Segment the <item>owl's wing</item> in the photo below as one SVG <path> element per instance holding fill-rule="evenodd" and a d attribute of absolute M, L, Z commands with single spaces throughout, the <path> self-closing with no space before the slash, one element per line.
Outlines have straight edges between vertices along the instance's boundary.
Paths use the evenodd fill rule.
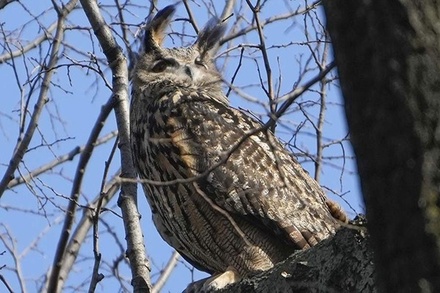
<path fill-rule="evenodd" d="M 201 177 L 195 182 L 197 191 L 216 207 L 233 215 L 242 217 L 257 226 L 284 239 L 289 243 L 300 248 L 308 247 L 333 234 L 339 223 L 332 215 L 326 203 L 326 198 L 320 186 L 283 147 L 279 141 L 267 130 L 255 131 L 262 128 L 262 124 L 243 113 L 209 97 L 207 93 L 191 92 L 182 97 L 172 111 L 168 121 L 172 143 L 180 149 L 181 157 L 192 174 Z"/>

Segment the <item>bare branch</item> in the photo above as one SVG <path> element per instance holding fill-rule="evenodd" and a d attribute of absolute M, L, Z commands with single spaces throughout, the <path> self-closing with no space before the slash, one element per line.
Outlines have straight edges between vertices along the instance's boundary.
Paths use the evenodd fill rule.
<path fill-rule="evenodd" d="M 229 1 L 224 1 L 226 2 L 220 17 L 220 20 L 222 20 L 226 19 L 231 16 L 231 15 L 233 12 L 233 10 L 236 0 L 227 0 Z"/>
<path fill-rule="evenodd" d="M 320 1 L 315 1 L 317 2 L 313 3 L 309 6 L 303 9 L 291 12 L 285 14 L 277 15 L 267 18 L 259 23 L 263 27 L 268 24 L 277 22 L 278 21 L 288 19 L 298 15 L 301 15 L 308 11 L 314 7 L 316 7 L 319 2 L 320 4 Z M 242 29 L 235 33 L 230 34 L 224 37 L 220 42 L 221 45 L 241 36 L 243 36 L 252 31 L 257 29 L 257 25 L 251 25 Z"/>
<path fill-rule="evenodd" d="M 184 5 L 188 15 L 189 19 L 188 19 L 193 28 L 197 35 L 199 32 L 199 28 L 197 24 L 194 16 L 192 12 L 191 8 L 190 8 L 187 0 L 184 0 L 182 1 Z"/>
<path fill-rule="evenodd" d="M 323 129 L 325 119 L 327 92 L 326 90 L 327 86 L 327 79 L 325 75 L 320 82 L 320 104 L 319 115 L 318 120 L 316 126 L 316 146 L 317 152 L 316 150 L 315 171 L 315 180 L 319 182 L 320 180 L 320 176 L 322 171 L 323 155 L 323 150 L 324 146 L 322 141 Z M 321 61 L 319 65 L 322 71 L 323 65 L 327 62 L 328 54 L 328 48 L 329 46 L 327 42 L 324 42 L 323 57 L 322 55 Z"/>
<path fill-rule="evenodd" d="M 79 197 L 85 168 L 88 163 L 95 146 L 96 141 L 104 125 L 104 123 L 114 106 L 114 100 L 112 96 L 103 107 L 91 132 L 85 148 L 80 157 L 74 179 L 69 202 L 67 209 L 66 216 L 54 259 L 53 266 L 48 287 L 48 292 L 58 292 L 62 288 L 58 286 L 61 284 L 60 271 L 66 252 L 66 248 L 70 235 L 76 212 L 77 202 Z"/>
<path fill-rule="evenodd" d="M 279 118 L 290 106 L 293 103 L 296 98 L 302 94 L 314 84 L 318 82 L 330 72 L 336 66 L 334 62 L 330 62 L 324 69 L 322 69 L 318 75 L 309 81 L 304 84 L 303 86 L 299 87 L 288 93 L 279 98 L 280 101 L 285 101 L 280 107 L 276 113 L 275 112 L 275 117 Z"/>
<path fill-rule="evenodd" d="M 38 176 L 64 163 L 65 162 L 73 160 L 75 156 L 81 153 L 85 150 L 85 145 L 81 146 L 77 146 L 68 153 L 57 157 L 57 158 L 50 162 L 44 165 L 37 168 L 24 176 L 16 177 L 8 183 L 8 188 L 12 188 L 16 186 L 29 181 L 33 178 Z M 96 141 L 95 146 L 98 146 L 104 144 L 116 136 L 117 136 L 117 131 L 114 131 L 100 138 Z"/>
<path fill-rule="evenodd" d="M 0 275 L 0 281 L 3 283 L 10 293 L 14 293 L 13 289 L 12 288 L 9 284 L 7 280 L 5 279 L 3 275 Z"/>
<path fill-rule="evenodd" d="M 136 178 L 131 153 L 129 137 L 129 118 L 128 95 L 128 71 L 125 57 L 100 13 L 100 11 L 96 1 L 91 1 L 81 0 L 81 3 L 88 18 L 106 56 L 113 74 L 113 96 L 116 103 L 115 111 L 119 134 L 121 157 L 121 177 L 132 179 Z M 127 244 L 127 255 L 130 260 L 133 280 L 132 284 L 134 288 L 134 292 L 149 292 L 151 287 L 149 268 L 149 264 L 145 256 L 145 248 L 143 242 L 143 236 L 140 226 L 139 218 L 136 201 L 136 184 L 128 182 L 121 185 L 121 194 L 119 200 L 119 204 L 121 208 L 124 220 Z"/>
<path fill-rule="evenodd" d="M 104 193 L 105 187 L 105 181 L 109 171 L 109 167 L 115 153 L 118 140 L 116 140 L 110 153 L 109 158 L 105 163 L 105 167 L 101 186 L 100 195 L 95 209 L 93 213 L 93 246 L 94 260 L 95 258 L 93 270 L 92 277 L 89 288 L 89 292 L 95 292 L 97 284 L 105 277 L 102 273 L 99 273 L 99 269 L 101 261 L 102 256 L 99 250 L 99 228 L 98 228 L 101 211 L 103 204 L 105 192 Z"/>
<path fill-rule="evenodd" d="M 164 286 L 172 272 L 176 266 L 178 261 L 180 257 L 179 253 L 177 251 L 173 251 L 173 253 L 170 258 L 164 269 L 161 271 L 161 275 L 152 288 L 151 292 L 153 293 L 157 293 L 161 291 L 162 287 Z"/>
<path fill-rule="evenodd" d="M 72 268 L 75 261 L 78 255 L 80 249 L 84 243 L 85 239 L 93 224 L 92 218 L 93 216 L 93 212 L 96 208 L 100 200 L 101 202 L 101 206 L 105 207 L 108 203 L 115 195 L 119 189 L 120 185 L 117 179 L 119 175 L 119 170 L 116 175 L 109 181 L 103 189 L 103 194 L 100 193 L 93 201 L 88 208 L 84 209 L 84 212 L 75 229 L 72 234 L 72 236 L 65 250 L 67 252 L 60 267 L 59 287 L 62 287 L 63 283 L 67 280 L 67 277 Z M 45 290 L 46 293 L 50 291 Z"/>
<path fill-rule="evenodd" d="M 265 42 L 265 37 L 263 31 L 263 27 L 260 20 L 259 13 L 260 9 L 259 4 L 253 6 L 250 0 L 246 0 L 246 1 L 252 12 L 254 17 L 259 38 L 260 43 L 259 48 L 262 54 L 265 68 L 266 72 L 266 76 L 268 87 L 267 91 L 264 85 L 262 82 L 261 86 L 265 91 L 269 100 L 270 111 L 273 115 L 276 111 L 276 105 L 278 105 L 274 102 L 275 96 L 274 98 L 274 93 L 272 75 L 272 71 L 268 56 L 267 50 Z M 274 131 L 275 124 L 270 130 Z"/>
<path fill-rule="evenodd" d="M 15 266 L 13 270 L 17 277 L 18 282 L 20 286 L 21 292 L 26 293 L 27 291 L 26 285 L 21 266 L 21 259 L 20 255 L 17 250 L 16 243 L 16 242 L 8 228 L 8 227 L 3 224 L 1 224 L 1 225 L 6 232 L 1 234 L 0 235 L 0 240 L 11 256 L 14 262 Z"/>
<path fill-rule="evenodd" d="M 10 59 L 23 55 L 29 51 L 35 48 L 45 41 L 51 39 L 50 33 L 51 34 L 57 27 L 57 22 L 54 22 L 38 37 L 19 49 L 15 51 L 6 53 L 0 55 L 0 64 L 5 62 Z"/>
<path fill-rule="evenodd" d="M 44 75 L 38 99 L 34 107 L 34 111 L 25 133 L 23 139 L 18 141 L 13 155 L 10 161 L 7 169 L 0 182 L 0 199 L 9 183 L 13 178 L 13 174 L 23 158 L 25 153 L 32 138 L 44 106 L 47 102 L 47 93 L 49 89 L 52 76 L 54 72 L 53 70 L 47 70 Z M 57 23 L 57 27 L 47 67 L 50 69 L 57 65 L 58 59 L 58 53 L 64 34 L 64 23 L 67 16 L 73 9 L 76 6 L 77 0 L 70 0 L 64 7 L 61 14 L 59 16 Z"/>

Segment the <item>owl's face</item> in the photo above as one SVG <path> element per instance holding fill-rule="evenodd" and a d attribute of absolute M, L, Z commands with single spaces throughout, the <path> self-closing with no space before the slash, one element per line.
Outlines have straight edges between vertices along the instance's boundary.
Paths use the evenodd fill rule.
<path fill-rule="evenodd" d="M 224 26 L 217 21 L 211 21 L 199 34 L 197 40 L 192 46 L 183 48 L 162 48 L 162 42 L 164 35 L 164 31 L 169 23 L 174 11 L 174 6 L 170 6 L 157 14 L 154 19 L 150 21 L 146 28 L 143 49 L 137 62 L 133 75 L 133 86 L 138 88 L 142 91 L 152 86 L 157 87 L 170 85 L 175 86 L 187 87 L 187 88 L 221 91 L 221 78 L 213 61 L 213 57 L 218 49 L 218 42 L 224 32 Z"/>
<path fill-rule="evenodd" d="M 159 52 L 152 54 L 147 53 L 139 58 L 136 68 L 136 74 L 142 78 L 143 84 L 165 81 L 171 81 L 177 85 L 188 87 L 198 88 L 202 86 L 209 86 L 221 82 L 220 76 L 212 60 L 210 55 L 203 55 L 195 45 L 187 48 L 177 48 L 167 49 L 161 48 Z"/>

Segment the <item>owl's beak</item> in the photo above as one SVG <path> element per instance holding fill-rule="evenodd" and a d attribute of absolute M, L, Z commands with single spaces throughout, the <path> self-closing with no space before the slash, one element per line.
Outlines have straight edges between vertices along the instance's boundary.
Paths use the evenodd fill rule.
<path fill-rule="evenodd" d="M 194 75 L 192 69 L 187 65 L 185 65 L 184 68 L 184 73 L 188 75 L 192 80 Z"/>
<path fill-rule="evenodd" d="M 196 82 L 203 78 L 203 73 L 201 69 L 197 67 L 189 65 L 184 65 L 182 68 L 184 75 L 188 77 L 194 82 Z"/>

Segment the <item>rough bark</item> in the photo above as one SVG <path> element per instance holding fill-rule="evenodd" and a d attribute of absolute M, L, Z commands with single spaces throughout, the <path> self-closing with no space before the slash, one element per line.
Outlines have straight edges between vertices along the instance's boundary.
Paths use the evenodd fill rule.
<path fill-rule="evenodd" d="M 374 282 L 374 269 L 372 252 L 369 248 L 368 236 L 363 231 L 349 228 L 343 228 L 332 238 L 325 240 L 309 250 L 300 251 L 276 266 L 271 270 L 260 274 L 215 292 L 253 292 L 258 293 L 293 292 L 297 293 L 310 292 L 361 292 L 365 293 L 376 292 Z"/>
<path fill-rule="evenodd" d="M 381 1 L 326 0 L 324 4 L 327 20 L 327 26 L 332 39 L 352 144 L 356 155 L 362 190 L 365 201 L 372 246 L 375 257 L 378 290 L 382 292 L 440 292 L 440 210 L 439 206 L 440 172 L 440 134 L 439 130 L 440 106 L 440 4 L 436 1 L 403 0 L 399 1 Z"/>

